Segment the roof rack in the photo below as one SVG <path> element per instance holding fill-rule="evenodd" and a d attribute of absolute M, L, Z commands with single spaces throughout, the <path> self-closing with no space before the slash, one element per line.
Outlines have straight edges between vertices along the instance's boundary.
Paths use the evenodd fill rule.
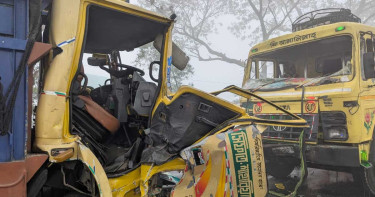
<path fill-rule="evenodd" d="M 292 25 L 292 30 L 293 32 L 301 30 L 315 27 L 323 25 L 331 24 L 341 22 L 354 22 L 361 23 L 361 19 L 355 15 L 351 13 L 351 9 L 337 8 L 328 8 L 326 9 L 322 9 L 313 11 L 305 14 L 301 16 L 294 21 Z"/>

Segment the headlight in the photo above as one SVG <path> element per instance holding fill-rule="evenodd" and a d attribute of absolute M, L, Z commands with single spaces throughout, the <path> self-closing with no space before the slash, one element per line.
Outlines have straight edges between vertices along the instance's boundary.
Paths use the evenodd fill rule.
<path fill-rule="evenodd" d="M 329 140 L 344 140 L 344 141 L 348 139 L 348 133 L 346 128 L 342 127 L 329 127 L 331 128 L 326 128 L 326 130 L 324 130 L 324 139 Z"/>
<path fill-rule="evenodd" d="M 323 136 L 325 140 L 337 140 L 344 141 L 348 139 L 347 125 L 346 116 L 344 112 L 321 112 L 321 119 L 323 132 Z"/>

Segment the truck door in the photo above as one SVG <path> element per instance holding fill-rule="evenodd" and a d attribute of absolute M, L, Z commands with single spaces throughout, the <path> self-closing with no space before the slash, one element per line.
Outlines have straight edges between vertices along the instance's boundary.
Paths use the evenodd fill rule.
<path fill-rule="evenodd" d="M 361 74 L 359 100 L 359 106 L 363 109 L 361 109 L 365 130 L 366 128 L 367 132 L 362 132 L 362 141 L 372 140 L 373 125 L 372 122 L 375 121 L 373 118 L 375 114 L 375 109 L 374 105 L 375 101 L 375 76 L 374 65 L 367 66 L 370 64 L 367 60 L 374 59 L 375 45 L 373 32 L 360 32 L 360 49 L 359 56 L 361 68 Z"/>

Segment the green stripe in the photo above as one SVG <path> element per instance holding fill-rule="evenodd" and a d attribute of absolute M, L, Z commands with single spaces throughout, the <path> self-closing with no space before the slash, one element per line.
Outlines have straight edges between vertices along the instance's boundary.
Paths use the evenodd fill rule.
<path fill-rule="evenodd" d="M 65 96 L 67 94 L 59 92 L 54 92 L 58 95 L 62 95 Z"/>
<path fill-rule="evenodd" d="M 100 184 L 98 182 L 98 186 L 100 194 L 102 195 L 102 190 Z"/>
<path fill-rule="evenodd" d="M 89 168 L 91 171 L 93 175 L 95 175 L 95 171 L 93 170 L 91 166 L 89 166 Z"/>
<path fill-rule="evenodd" d="M 251 196 L 254 197 L 253 177 L 252 172 L 252 168 L 251 161 L 250 152 L 248 144 L 249 144 L 248 137 L 246 131 L 247 130 L 241 130 L 236 132 L 235 132 L 228 134 L 228 135 L 232 150 L 233 162 L 234 163 L 235 175 L 236 179 L 235 180 L 237 184 L 237 187 L 239 187 L 240 181 L 238 174 L 240 171 L 242 166 L 243 167 L 248 167 L 249 177 L 249 186 L 248 190 L 251 192 Z M 246 143 L 247 146 L 240 147 L 244 150 L 247 157 L 247 162 L 243 161 L 244 162 L 237 162 L 236 159 L 236 155 L 241 153 L 236 150 L 234 145 L 237 143 L 233 141 L 236 137 L 237 136 L 242 136 L 243 138 L 243 142 L 247 142 Z M 244 196 L 246 195 L 242 194 L 241 194 L 239 189 L 237 189 L 237 194 L 239 197 Z M 240 142 L 237 146 L 241 146 Z M 238 135 L 241 134 L 242 132 L 242 135 Z"/>

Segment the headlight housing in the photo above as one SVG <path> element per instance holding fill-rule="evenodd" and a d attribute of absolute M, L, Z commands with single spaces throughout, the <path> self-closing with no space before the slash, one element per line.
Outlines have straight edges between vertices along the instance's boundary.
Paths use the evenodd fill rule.
<path fill-rule="evenodd" d="M 342 127 L 331 127 L 325 130 L 324 131 L 324 139 L 329 140 L 347 140 L 348 138 L 348 133 L 346 128 Z"/>
<path fill-rule="evenodd" d="M 347 125 L 346 116 L 344 112 L 321 112 L 321 116 L 323 132 L 323 136 L 325 140 L 336 140 L 345 141 L 347 140 L 349 136 L 348 137 Z"/>

